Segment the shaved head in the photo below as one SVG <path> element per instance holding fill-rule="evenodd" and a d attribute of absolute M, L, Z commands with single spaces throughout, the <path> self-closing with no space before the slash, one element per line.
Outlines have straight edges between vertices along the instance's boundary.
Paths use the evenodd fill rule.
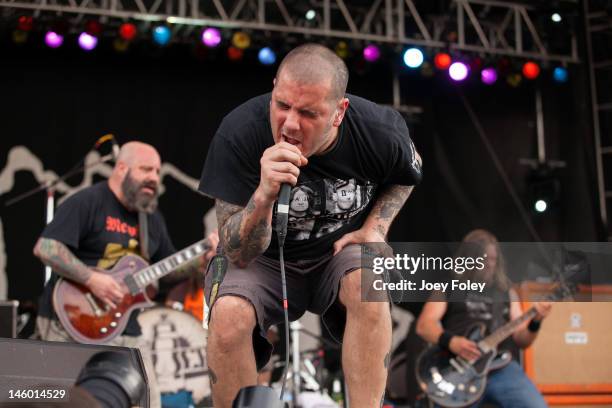
<path fill-rule="evenodd" d="M 155 157 L 158 161 L 162 161 L 161 160 L 157 151 L 154 147 L 148 144 L 141 142 L 136 141 L 132 141 L 124 144 L 121 148 L 118 157 L 117 162 L 122 161 L 130 167 L 134 166 L 135 163 L 139 161 L 138 159 L 142 157 Z"/>
<path fill-rule="evenodd" d="M 289 52 L 280 65 L 276 74 L 277 81 L 282 75 L 286 75 L 292 80 L 298 83 L 308 85 L 314 84 L 325 85 L 329 84 L 330 88 L 330 93 L 329 98 L 337 101 L 345 96 L 348 79 L 348 70 L 343 60 L 332 51 L 326 47 L 318 44 L 309 43 L 298 47 Z"/>

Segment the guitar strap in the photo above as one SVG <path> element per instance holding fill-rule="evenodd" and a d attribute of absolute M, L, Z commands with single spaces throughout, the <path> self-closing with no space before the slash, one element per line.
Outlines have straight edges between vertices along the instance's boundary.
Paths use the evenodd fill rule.
<path fill-rule="evenodd" d="M 139 211 L 139 229 L 140 249 L 141 255 L 146 261 L 150 261 L 149 250 L 149 243 L 148 224 L 148 220 L 147 213 L 143 211 Z"/>

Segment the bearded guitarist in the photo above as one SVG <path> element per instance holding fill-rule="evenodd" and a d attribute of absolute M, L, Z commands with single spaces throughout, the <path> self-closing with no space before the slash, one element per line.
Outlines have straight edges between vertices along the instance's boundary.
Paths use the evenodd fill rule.
<path fill-rule="evenodd" d="M 58 209 L 54 220 L 45 228 L 34 249 L 34 254 L 53 269 L 54 273 L 45 287 L 41 298 L 37 323 L 37 333 L 43 340 L 56 341 L 73 341 L 58 319 L 52 305 L 52 294 L 59 277 L 86 287 L 101 307 L 115 308 L 128 290 L 104 271 L 112 268 L 123 255 L 136 254 L 155 262 L 173 254 L 175 249 L 168 234 L 164 219 L 157 209 L 157 199 L 160 180 L 161 161 L 158 152 L 152 146 L 139 142 L 128 142 L 120 149 L 115 166 L 108 181 L 99 182 L 69 197 Z M 133 312 L 122 334 L 114 338 L 108 345 L 140 348 L 147 373 L 151 407 L 160 407 L 161 402 L 149 349 L 140 338 L 141 330 L 136 318 L 138 313 Z M 177 280 L 192 273 L 195 268 L 202 268 L 206 258 L 215 253 L 211 250 L 203 257 L 198 258 L 167 276 L 169 281 Z"/>
<path fill-rule="evenodd" d="M 482 352 L 476 343 L 463 335 L 470 327 L 480 323 L 485 325 L 487 335 L 509 321 L 519 318 L 522 313 L 517 293 L 511 289 L 509 280 L 504 270 L 504 263 L 497 239 L 490 232 L 483 230 L 474 230 L 467 235 L 462 242 L 474 248 L 479 248 L 486 254 L 484 267 L 475 278 L 479 281 L 487 283 L 487 293 L 480 294 L 461 302 L 427 301 L 416 324 L 416 331 L 423 339 L 451 352 L 467 361 L 473 361 L 481 357 Z M 481 398 L 474 406 L 487 402 L 502 407 L 526 407 L 535 408 L 548 407 L 543 397 L 516 361 L 513 360 L 502 368 L 489 372 L 485 388 Z M 516 346 L 525 348 L 532 344 L 536 337 L 542 321 L 551 311 L 551 302 L 536 302 L 534 305 L 536 313 L 534 319 L 525 322 L 507 339 L 499 345 L 499 352 L 512 348 L 508 343 L 513 341 Z"/>

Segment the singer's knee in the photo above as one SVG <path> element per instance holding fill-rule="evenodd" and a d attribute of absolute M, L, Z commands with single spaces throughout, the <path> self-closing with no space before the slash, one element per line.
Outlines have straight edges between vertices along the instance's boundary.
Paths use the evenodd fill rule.
<path fill-rule="evenodd" d="M 211 313 L 211 321 L 209 327 L 209 342 L 211 346 L 215 346 L 221 350 L 230 350 L 240 345 L 246 341 L 251 342 L 253 330 L 256 323 L 256 315 L 253 305 L 246 299 L 236 296 L 222 296 L 215 301 Z"/>
<path fill-rule="evenodd" d="M 367 301 L 362 299 L 361 276 L 361 268 L 347 274 L 341 279 L 339 297 L 341 302 L 347 310 L 348 314 L 361 320 L 369 320 L 376 321 L 389 314 L 389 303 L 382 301 Z"/>

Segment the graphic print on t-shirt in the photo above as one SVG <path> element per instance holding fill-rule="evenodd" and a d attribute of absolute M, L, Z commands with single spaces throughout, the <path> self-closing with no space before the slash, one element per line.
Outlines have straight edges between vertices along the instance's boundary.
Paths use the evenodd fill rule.
<path fill-rule="evenodd" d="M 374 184 L 367 182 L 360 184 L 354 179 L 345 180 L 335 179 L 321 179 L 300 184 L 292 188 L 289 206 L 288 239 L 296 241 L 318 238 L 334 231 L 349 223 L 350 219 L 365 209 L 371 200 L 374 188 Z"/>
<path fill-rule="evenodd" d="M 127 223 L 122 221 L 121 219 L 110 216 L 106 216 L 106 224 L 105 229 L 109 232 L 115 232 L 128 235 L 133 238 L 138 234 L 138 226 L 133 226 Z"/>
<path fill-rule="evenodd" d="M 99 268 L 106 269 L 110 269 L 117 263 L 119 259 L 128 254 L 140 255 L 139 251 L 138 249 L 139 245 L 138 241 L 134 239 L 130 239 L 127 248 L 118 243 L 109 243 L 106 245 L 104 253 L 102 258 L 98 261 L 97 266 Z"/>

